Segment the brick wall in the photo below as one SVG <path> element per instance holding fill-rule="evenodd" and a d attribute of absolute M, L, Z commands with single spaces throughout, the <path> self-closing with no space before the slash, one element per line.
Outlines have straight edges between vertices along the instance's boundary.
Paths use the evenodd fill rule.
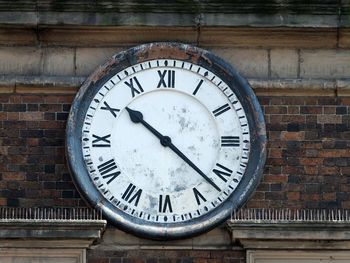
<path fill-rule="evenodd" d="M 23 207 L 86 207 L 73 185 L 66 165 L 64 147 L 65 128 L 68 112 L 81 81 L 106 59 L 118 52 L 131 46 L 152 41 L 178 41 L 202 46 L 225 59 L 250 81 L 263 108 L 268 132 L 268 156 L 261 182 L 246 206 L 253 208 L 350 208 L 350 126 L 350 30 L 346 28 L 253 28 L 203 27 L 199 30 L 195 27 L 180 28 L 176 27 L 78 28 L 53 28 L 36 31 L 30 29 L 0 30 L 0 206 Z M 178 243 L 167 249 L 139 249 L 139 239 L 132 240 L 137 247 L 128 244 L 121 248 L 118 242 L 132 237 L 119 233 L 110 225 L 101 242 L 88 251 L 88 263 L 160 263 L 165 262 L 188 263 L 245 263 L 245 250 L 233 250 L 226 230 L 222 243 L 230 245 L 222 248 L 205 247 L 211 242 L 222 237 L 223 232 L 199 236 L 208 243 L 201 249 L 193 249 L 196 240 L 179 241 L 180 245 L 189 244 L 184 250 Z M 116 242 L 112 237 L 119 235 L 120 239 Z M 151 241 L 141 241 L 152 245 Z"/>
<path fill-rule="evenodd" d="M 88 254 L 88 262 L 91 263 L 245 263 L 245 252 L 242 250 L 237 251 L 227 250 L 130 250 L 128 251 L 115 251 L 111 252 L 99 251 L 90 251 Z"/>
<path fill-rule="evenodd" d="M 350 126 L 350 97 L 317 97 L 313 96 L 301 97 L 270 97 L 260 96 L 259 100 L 264 112 L 268 133 L 268 155 L 262 180 L 247 206 L 254 208 L 350 208 L 350 167 Z M 0 204 L 7 206 L 31 207 L 35 206 L 66 207 L 86 206 L 76 191 L 66 167 L 64 147 L 65 126 L 70 104 L 75 96 L 69 95 L 24 95 L 2 94 L 0 98 L 0 149 L 1 157 L 0 173 L 1 177 L 0 188 Z"/>

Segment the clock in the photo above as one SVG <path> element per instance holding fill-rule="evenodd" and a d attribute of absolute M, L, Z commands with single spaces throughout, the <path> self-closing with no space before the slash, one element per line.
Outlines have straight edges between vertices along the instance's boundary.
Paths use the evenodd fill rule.
<path fill-rule="evenodd" d="M 67 159 L 74 183 L 82 196 L 92 206 L 101 211 L 111 223 L 130 233 L 152 239 L 177 239 L 200 234 L 222 223 L 233 211 L 244 204 L 257 186 L 265 162 L 266 134 L 263 115 L 257 99 L 247 82 L 228 64 L 208 51 L 188 45 L 176 43 L 151 43 L 126 50 L 114 56 L 89 76 L 80 89 L 72 105 L 67 125 L 66 138 Z"/>

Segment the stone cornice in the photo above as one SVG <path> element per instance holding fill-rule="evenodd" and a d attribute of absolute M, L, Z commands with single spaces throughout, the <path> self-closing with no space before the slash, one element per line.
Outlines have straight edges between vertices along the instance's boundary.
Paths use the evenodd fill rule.
<path fill-rule="evenodd" d="M 340 249 L 348 249 L 350 244 L 350 225 L 349 212 L 346 210 L 297 210 L 252 209 L 244 209 L 233 214 L 232 219 L 227 221 L 227 226 L 231 234 L 233 244 L 239 244 L 247 249 Z"/>
<path fill-rule="evenodd" d="M 257 95 L 264 96 L 305 96 L 309 95 L 324 96 L 350 96 L 350 79 L 267 79 L 255 79 L 247 78 L 248 81 Z M 76 94 L 86 77 L 84 76 L 43 76 L 2 75 L 0 78 L 0 93 L 37 94 Z"/>
<path fill-rule="evenodd" d="M 48 1 L 38 0 L 29 2 L 24 0 L 16 1 L 2 0 L 0 4 L 0 24 L 7 25 L 23 25 L 35 27 L 41 25 L 72 25 L 95 26 L 129 25 L 168 26 L 239 26 L 272 27 L 280 26 L 297 27 L 345 27 L 350 25 L 349 12 L 349 1 L 313 0 L 306 4 L 299 1 L 260 1 L 256 0 L 246 1 L 217 1 L 213 0 L 179 1 L 117 1 L 76 0 L 72 1 Z"/>

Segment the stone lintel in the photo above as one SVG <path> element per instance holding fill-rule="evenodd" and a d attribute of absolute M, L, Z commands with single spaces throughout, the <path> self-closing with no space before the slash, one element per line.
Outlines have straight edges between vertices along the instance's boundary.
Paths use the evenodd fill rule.
<path fill-rule="evenodd" d="M 108 26 L 115 25 L 143 25 L 194 26 L 199 25 L 222 26 L 241 26 L 245 25 L 254 26 L 282 26 L 336 27 L 349 25 L 348 12 L 348 4 L 343 1 L 329 1 L 315 0 L 308 4 L 296 1 L 250 1 L 242 3 L 242 1 L 228 1 L 220 2 L 212 0 L 206 1 L 201 0 L 188 2 L 180 1 L 150 1 L 146 3 L 139 1 L 95 1 L 91 0 L 85 1 L 64 1 L 58 4 L 57 1 L 42 1 L 38 0 L 31 3 L 27 1 L 8 1 L 0 2 L 0 23 L 9 25 L 22 24 L 35 26 L 40 25 L 55 25 L 59 24 L 70 25 L 104 25 Z"/>
<path fill-rule="evenodd" d="M 42 219 L 0 219 L 0 248 L 3 247 L 54 247 L 87 248 L 93 243 L 101 239 L 107 223 L 105 220 L 64 220 Z"/>
<path fill-rule="evenodd" d="M 231 233 L 233 243 L 238 243 L 247 249 L 341 249 L 348 249 L 350 244 L 350 223 L 347 221 L 333 221 L 322 222 L 312 221 L 278 220 L 274 221 L 254 220 L 232 220 L 227 222 L 227 225 Z"/>
<path fill-rule="evenodd" d="M 267 79 L 256 79 L 248 78 L 248 81 L 257 95 L 262 96 L 306 96 L 310 95 L 321 96 L 350 96 L 350 79 Z M 0 94 L 18 93 L 19 94 L 65 94 L 69 95 L 76 94 L 86 77 L 84 76 L 24 76 L 2 75 L 0 78 Z"/>

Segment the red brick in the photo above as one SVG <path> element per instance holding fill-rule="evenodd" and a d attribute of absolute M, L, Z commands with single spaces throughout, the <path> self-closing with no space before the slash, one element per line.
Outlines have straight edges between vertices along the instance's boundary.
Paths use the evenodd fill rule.
<path fill-rule="evenodd" d="M 316 175 L 318 172 L 318 168 L 314 166 L 306 166 L 305 169 L 305 174 L 309 174 Z"/>
<path fill-rule="evenodd" d="M 287 176 L 281 175 L 264 175 L 264 182 L 271 182 L 276 183 L 278 182 L 283 183 L 287 182 Z"/>
<path fill-rule="evenodd" d="M 58 96 L 46 96 L 45 99 L 45 103 L 57 103 L 58 101 Z"/>
<path fill-rule="evenodd" d="M 330 193 L 323 193 L 323 199 L 326 200 L 336 200 L 336 193 L 332 192 Z"/>
<path fill-rule="evenodd" d="M 346 98 L 341 98 L 341 105 L 343 105 L 350 106 L 350 97 L 344 97 Z"/>
<path fill-rule="evenodd" d="M 265 106 L 265 113 L 268 114 L 286 114 L 287 112 L 287 107 L 285 106 Z"/>
<path fill-rule="evenodd" d="M 32 95 L 24 95 L 26 96 L 22 96 L 22 103 L 43 103 L 44 101 L 43 97 L 42 96 Z"/>
<path fill-rule="evenodd" d="M 59 98 L 58 96 L 58 101 L 56 102 L 61 103 L 67 103 L 71 104 L 73 101 L 75 96 L 60 96 Z"/>
<path fill-rule="evenodd" d="M 281 157 L 281 150 L 279 149 L 270 149 L 269 152 L 269 157 L 274 157 L 276 158 Z"/>
<path fill-rule="evenodd" d="M 281 123 L 282 121 L 282 115 L 270 115 L 270 123 L 274 124 L 275 123 Z"/>
<path fill-rule="evenodd" d="M 7 112 L 7 120 L 19 120 L 19 113 L 17 112 Z"/>
<path fill-rule="evenodd" d="M 288 106 L 288 114 L 294 114 L 292 115 L 299 114 L 300 112 L 300 107 L 298 106 Z"/>
<path fill-rule="evenodd" d="M 20 115 L 20 120 L 36 121 L 43 120 L 43 113 L 41 112 L 21 112 Z"/>
<path fill-rule="evenodd" d="M 305 136 L 305 132 L 287 132 L 283 131 L 281 134 L 281 139 L 284 140 L 304 140 Z"/>
<path fill-rule="evenodd" d="M 289 122 L 298 123 L 305 123 L 306 118 L 305 115 L 286 115 L 282 116 L 282 122 L 284 122 L 291 123 Z"/>
<path fill-rule="evenodd" d="M 10 98 L 10 103 L 21 103 L 21 96 L 19 95 L 11 95 Z"/>
<path fill-rule="evenodd" d="M 300 192 L 288 192 L 287 194 L 288 200 L 300 200 Z"/>
<path fill-rule="evenodd" d="M 25 178 L 25 173 L 23 172 L 4 172 L 2 175 L 2 180 L 7 181 L 23 181 Z"/>
<path fill-rule="evenodd" d="M 324 114 L 336 114 L 336 108 L 334 107 L 324 107 Z"/>
<path fill-rule="evenodd" d="M 302 165 L 306 165 L 310 166 L 315 165 L 322 165 L 323 162 L 323 158 L 301 158 L 300 160 L 300 164 Z"/>

